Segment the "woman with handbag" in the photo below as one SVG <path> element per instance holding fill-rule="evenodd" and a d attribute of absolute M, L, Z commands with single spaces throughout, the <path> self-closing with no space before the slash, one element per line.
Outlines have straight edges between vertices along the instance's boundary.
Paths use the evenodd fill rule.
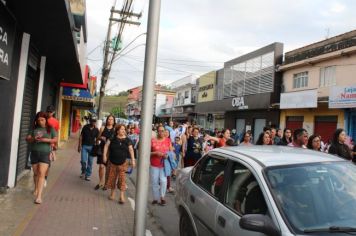
<path fill-rule="evenodd" d="M 120 192 L 119 204 L 123 204 L 125 201 L 126 179 L 126 172 L 128 168 L 128 162 L 127 160 L 130 156 L 133 169 L 136 165 L 135 161 L 133 147 L 131 140 L 126 136 L 126 130 L 124 125 L 120 124 L 115 127 L 115 136 L 107 141 L 104 147 L 103 159 L 104 163 L 107 162 L 108 179 L 105 185 L 106 188 L 111 189 L 111 193 L 109 197 L 110 201 L 115 199 L 115 192 L 116 184 Z"/>
<path fill-rule="evenodd" d="M 42 204 L 42 193 L 45 180 L 45 175 L 50 163 L 51 144 L 55 144 L 57 141 L 57 133 L 53 128 L 48 125 L 47 120 L 47 114 L 44 112 L 38 112 L 35 119 L 33 131 L 26 138 L 27 142 L 31 143 L 31 160 L 32 168 L 34 173 L 34 177 L 35 187 L 34 194 L 36 198 L 34 202 L 36 204 Z"/>
<path fill-rule="evenodd" d="M 105 175 L 105 173 L 109 171 L 107 170 L 106 169 L 106 165 L 103 161 L 103 152 L 106 141 L 113 137 L 115 134 L 115 129 L 116 121 L 114 116 L 113 115 L 109 115 L 106 119 L 105 126 L 102 126 L 99 132 L 99 134 L 97 140 L 97 149 L 96 153 L 97 157 L 97 163 L 99 166 L 99 182 L 95 187 L 94 189 L 97 190 L 101 188 L 106 191 L 105 184 L 107 178 L 104 179 Z"/>

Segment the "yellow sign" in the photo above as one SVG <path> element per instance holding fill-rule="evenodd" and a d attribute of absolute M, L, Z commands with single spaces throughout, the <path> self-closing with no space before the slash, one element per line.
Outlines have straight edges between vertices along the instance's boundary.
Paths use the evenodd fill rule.
<path fill-rule="evenodd" d="M 215 92 L 216 76 L 216 71 L 213 71 L 203 75 L 199 78 L 198 98 L 198 103 L 202 102 L 213 101 L 215 96 Z"/>

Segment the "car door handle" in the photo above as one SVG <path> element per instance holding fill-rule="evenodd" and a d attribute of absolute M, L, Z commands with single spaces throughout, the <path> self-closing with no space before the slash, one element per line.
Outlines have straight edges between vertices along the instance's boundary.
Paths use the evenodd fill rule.
<path fill-rule="evenodd" d="M 190 201 L 193 203 L 195 203 L 195 197 L 192 195 L 190 195 Z"/>
<path fill-rule="evenodd" d="M 221 216 L 218 216 L 218 222 L 220 226 L 225 227 L 226 220 Z"/>

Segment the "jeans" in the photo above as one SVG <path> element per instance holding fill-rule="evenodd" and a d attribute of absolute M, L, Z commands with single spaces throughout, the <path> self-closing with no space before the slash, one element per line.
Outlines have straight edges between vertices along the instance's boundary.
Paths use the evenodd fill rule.
<path fill-rule="evenodd" d="M 93 146 L 86 145 L 82 145 L 81 156 L 81 173 L 86 175 L 84 176 L 88 177 L 91 176 L 92 170 L 93 158 L 90 154 L 92 150 Z"/>
<path fill-rule="evenodd" d="M 151 178 L 153 194 L 153 199 L 158 201 L 161 198 L 159 197 L 164 198 L 166 193 L 167 185 L 167 178 L 164 173 L 164 169 L 163 167 L 161 168 L 151 166 Z"/>

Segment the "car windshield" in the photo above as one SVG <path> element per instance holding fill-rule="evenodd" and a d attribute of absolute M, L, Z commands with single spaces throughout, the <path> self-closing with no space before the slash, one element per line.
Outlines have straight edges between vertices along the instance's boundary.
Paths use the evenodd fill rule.
<path fill-rule="evenodd" d="M 354 227 L 356 223 L 356 166 L 348 162 L 332 162 L 330 163 L 320 163 L 300 165 L 277 167 L 270 168 L 266 170 L 266 174 L 269 184 L 271 190 L 277 203 L 282 211 L 285 217 L 296 233 L 300 233 L 306 230 L 319 228 L 338 227 Z"/>

